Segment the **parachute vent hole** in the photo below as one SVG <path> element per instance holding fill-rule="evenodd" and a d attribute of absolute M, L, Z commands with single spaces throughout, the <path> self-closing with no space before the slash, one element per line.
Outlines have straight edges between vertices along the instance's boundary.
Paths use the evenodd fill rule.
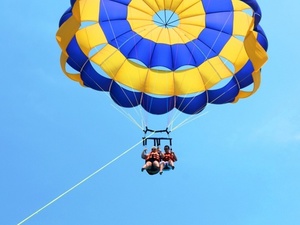
<path fill-rule="evenodd" d="M 173 28 L 178 26 L 179 24 L 180 19 L 179 19 L 178 15 L 174 12 L 170 10 L 163 10 L 156 12 L 156 13 L 153 17 L 153 21 L 157 26 L 165 28 Z"/>

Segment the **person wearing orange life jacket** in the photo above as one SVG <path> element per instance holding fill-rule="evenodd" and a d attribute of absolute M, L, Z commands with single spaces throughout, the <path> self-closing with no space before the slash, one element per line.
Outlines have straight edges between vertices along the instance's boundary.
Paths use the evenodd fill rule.
<path fill-rule="evenodd" d="M 153 146 L 150 153 L 146 155 L 147 149 L 144 149 L 141 156 L 144 160 L 145 158 L 145 163 L 141 170 L 143 172 L 145 169 L 149 175 L 154 175 L 158 173 L 160 169 L 160 164 L 162 157 L 162 155 L 158 148 L 155 146 Z"/>
<path fill-rule="evenodd" d="M 168 170 L 172 169 L 173 170 L 175 169 L 174 162 L 178 161 L 177 160 L 177 158 L 175 154 L 170 148 L 167 144 L 164 148 L 165 153 L 162 154 L 162 160 L 160 166 L 160 175 L 162 175 L 163 171 L 164 170 Z"/>

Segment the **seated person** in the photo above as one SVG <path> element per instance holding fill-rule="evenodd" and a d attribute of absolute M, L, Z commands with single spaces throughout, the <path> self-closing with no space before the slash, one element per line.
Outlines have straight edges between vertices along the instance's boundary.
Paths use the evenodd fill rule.
<path fill-rule="evenodd" d="M 164 169 L 165 170 L 170 170 L 170 169 L 174 170 L 175 166 L 174 167 L 174 162 L 177 161 L 177 158 L 175 154 L 170 148 L 167 144 L 164 148 L 165 153 L 162 154 L 162 160 L 160 166 L 160 175 L 162 175 Z"/>
<path fill-rule="evenodd" d="M 144 160 L 145 158 L 145 163 L 141 170 L 142 172 L 145 170 L 147 171 L 149 175 L 153 175 L 158 173 L 160 170 L 160 163 L 162 156 L 161 152 L 160 152 L 156 146 L 153 146 L 150 153 L 148 154 L 146 154 L 147 149 L 144 149 L 141 156 Z"/>

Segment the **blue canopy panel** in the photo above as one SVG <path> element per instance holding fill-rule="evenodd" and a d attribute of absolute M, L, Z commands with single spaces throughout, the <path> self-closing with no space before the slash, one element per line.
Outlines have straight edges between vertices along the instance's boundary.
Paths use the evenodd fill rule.
<path fill-rule="evenodd" d="M 268 48 L 268 41 L 266 35 L 264 31 L 260 25 L 258 25 L 256 30 L 258 33 L 257 40 L 260 44 L 265 50 L 266 52 Z"/>
<path fill-rule="evenodd" d="M 142 62 L 147 68 L 158 67 L 165 67 L 172 71 L 185 66 L 192 66 L 197 67 L 208 59 L 219 55 L 223 48 L 231 37 L 233 29 L 233 8 L 231 0 L 222 0 L 222 4 L 217 4 L 210 0 L 201 0 L 206 13 L 206 26 L 201 32 L 197 38 L 186 43 L 169 45 L 152 41 L 144 38 L 132 30 L 127 18 L 127 11 L 130 0 L 102 0 L 99 15 L 99 22 L 109 44 L 120 50 L 123 55 L 129 59 L 133 59 Z M 140 105 L 148 112 L 154 114 L 163 114 L 168 112 L 175 108 L 187 114 L 196 114 L 202 111 L 208 103 L 217 104 L 222 104 L 232 102 L 238 94 L 239 90 L 252 84 L 253 80 L 252 75 L 254 68 L 250 59 L 234 76 L 225 86 L 216 90 L 208 90 L 194 96 L 188 95 L 188 97 L 176 96 L 155 97 L 148 94 L 122 87 L 121 85 L 97 71 L 93 67 L 87 56 L 83 53 L 79 46 L 75 35 L 66 47 L 66 51 L 68 55 L 67 64 L 75 70 L 79 72 L 84 85 L 100 91 L 109 91 L 112 99 L 119 105 L 123 107 L 134 107 Z M 259 23 L 261 16 L 260 8 L 255 0 L 241 0 L 254 9 L 255 25 L 254 29 L 257 33 L 257 40 L 266 51 L 268 47 L 268 42 L 265 34 Z M 72 16 L 72 9 L 68 8 L 59 21 L 59 27 Z M 76 0 L 71 0 L 71 6 L 75 4 Z"/>
<path fill-rule="evenodd" d="M 176 96 L 168 97 L 164 97 L 160 98 L 151 96 L 140 92 L 136 92 L 128 90 L 122 87 L 113 81 L 110 90 L 110 95 L 114 102 L 120 106 L 129 108 L 130 107 L 134 107 L 140 104 L 146 111 L 152 114 L 161 115 L 159 114 L 164 114 L 170 111 L 175 107 L 180 111 L 187 114 L 196 114 L 202 111 L 205 107 L 208 101 L 206 92 L 197 95 L 192 97 L 180 97 Z"/>
<path fill-rule="evenodd" d="M 205 92 L 203 93 L 202 93 L 193 97 L 176 97 L 176 108 L 184 113 L 189 114 L 195 114 L 199 113 L 204 109 L 207 104 L 208 101 L 206 92 Z"/>
<path fill-rule="evenodd" d="M 209 90 L 207 91 L 208 95 L 208 102 L 212 104 L 221 104 L 233 102 L 236 96 L 238 95 L 239 91 L 239 86 L 237 82 L 236 78 L 232 78 L 228 84 L 223 87 L 216 90 Z"/>
<path fill-rule="evenodd" d="M 204 44 L 204 45 L 209 46 L 208 49 L 208 53 L 206 53 L 204 52 L 205 57 L 210 58 L 215 56 L 219 54 L 228 41 L 231 37 L 231 35 L 216 30 L 205 28 L 201 33 L 198 38 L 198 40 Z"/>
<path fill-rule="evenodd" d="M 100 5 L 99 21 L 103 22 L 104 21 L 126 20 L 127 16 L 127 12 L 128 4 L 131 2 L 129 1 L 117 1 L 105 0 L 101 0 Z"/>
<path fill-rule="evenodd" d="M 218 33 L 220 32 L 225 33 L 230 35 L 232 34 L 233 26 L 232 27 L 233 21 L 233 15 L 234 15 L 232 11 L 228 12 L 221 12 L 209 14 L 206 15 L 206 29 L 209 29 L 217 31 Z M 217 39 L 212 39 L 215 40 Z"/>
<path fill-rule="evenodd" d="M 208 0 L 202 0 L 202 3 L 205 11 L 207 15 L 211 13 L 222 12 L 230 12 L 234 9 L 233 8 L 231 0 L 222 0 L 222 4 L 218 4 L 214 1 Z"/>
<path fill-rule="evenodd" d="M 66 52 L 68 53 L 69 57 L 67 61 L 68 65 L 70 66 L 77 71 L 81 72 L 81 69 L 86 62 L 88 61 L 88 57 L 83 53 L 79 46 L 75 36 L 74 36 L 68 45 L 67 49 L 66 47 Z M 72 57 L 73 56 L 75 57 Z"/>
<path fill-rule="evenodd" d="M 113 80 L 110 90 L 110 95 L 113 100 L 116 103 L 120 106 L 125 107 L 134 107 L 140 104 L 141 100 L 141 96 L 142 96 L 141 92 L 137 92 L 126 90 L 128 89 L 123 88 L 115 82 Z"/>
<path fill-rule="evenodd" d="M 141 62 L 147 67 L 149 68 L 151 63 L 151 58 L 152 52 L 153 52 L 156 45 L 157 44 L 149 40 L 145 39 L 138 35 L 135 35 L 135 38 L 127 42 L 126 45 L 130 45 L 131 50 L 127 55 L 127 51 L 122 48 L 120 49 L 123 54 L 129 58 L 136 59 Z M 138 42 L 134 41 L 136 40 L 140 40 Z M 142 54 L 138 54 L 141 52 L 142 52 Z"/>
<path fill-rule="evenodd" d="M 75 5 L 76 0 L 70 0 L 70 3 L 73 8 L 74 3 Z"/>
<path fill-rule="evenodd" d="M 60 19 L 59 22 L 59 27 L 67 20 L 72 16 L 72 9 L 70 6 L 64 13 Z"/>
<path fill-rule="evenodd" d="M 241 89 L 250 85 L 253 83 L 253 79 L 252 74 L 254 70 L 254 68 L 250 60 L 243 66 L 243 68 L 235 74 L 235 76 L 238 82 L 240 89 Z"/>
<path fill-rule="evenodd" d="M 133 33 L 129 24 L 125 19 L 120 19 L 118 20 L 102 21 L 100 25 L 104 32 L 107 40 L 109 44 L 110 44 L 116 48 L 119 49 L 119 47 L 123 45 L 126 41 L 130 41 L 131 38 L 135 36 Z M 127 34 L 127 36 L 122 36 L 125 34 Z M 128 38 L 125 37 L 129 36 L 128 37 Z M 132 41 L 133 43 L 135 42 L 133 41 Z"/>
<path fill-rule="evenodd" d="M 175 102 L 175 97 L 171 97 L 161 98 L 154 97 L 146 94 L 143 94 L 141 104 L 144 109 L 148 112 L 152 114 L 161 115 L 159 114 L 164 114 L 170 111 L 174 108 Z"/>
<path fill-rule="evenodd" d="M 107 78 L 98 73 L 91 64 L 89 60 L 84 66 L 82 69 L 81 75 L 81 79 L 83 80 L 85 86 L 92 88 L 96 90 L 103 91 L 109 91 L 112 81 L 112 79 Z"/>
<path fill-rule="evenodd" d="M 127 6 L 130 1 L 118 1 L 121 2 L 125 2 L 122 4 L 106 0 L 102 5 L 100 15 L 100 25 L 107 39 L 109 44 L 120 50 L 124 56 L 141 62 L 148 68 L 157 67 L 164 67 L 174 71 L 183 66 L 189 65 L 197 67 L 203 63 L 206 60 L 217 55 L 222 49 L 231 36 L 225 33 L 231 34 L 232 30 L 232 25 L 233 17 L 227 12 L 223 12 L 207 15 L 208 17 L 207 22 L 209 26 L 198 37 L 199 41 L 196 39 L 186 43 L 170 45 L 161 43 L 156 43 L 150 40 L 145 39 L 138 34 L 131 30 L 131 26 L 127 20 Z M 214 25 L 209 22 L 210 19 L 218 23 Z M 209 41 L 205 41 L 206 37 L 210 39 Z M 181 55 L 177 55 L 179 51 Z"/>

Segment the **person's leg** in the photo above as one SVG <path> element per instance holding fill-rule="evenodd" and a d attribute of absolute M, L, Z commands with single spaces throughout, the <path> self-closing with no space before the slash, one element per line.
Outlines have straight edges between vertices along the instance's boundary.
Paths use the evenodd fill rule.
<path fill-rule="evenodd" d="M 159 170 L 160 175 L 162 175 L 164 167 L 165 167 L 165 162 L 164 161 L 160 163 L 160 172 Z"/>
<path fill-rule="evenodd" d="M 159 169 L 160 167 L 159 162 L 158 161 L 154 161 L 152 165 L 154 166 L 152 167 Z"/>
<path fill-rule="evenodd" d="M 152 170 L 157 172 L 154 173 L 158 173 L 160 170 L 160 163 L 158 161 L 154 161 L 152 164 Z"/>
<path fill-rule="evenodd" d="M 172 169 L 173 170 L 175 168 L 174 163 L 172 160 L 169 160 L 168 162 Z"/>
<path fill-rule="evenodd" d="M 149 161 L 147 161 L 144 165 L 141 170 L 142 172 L 146 169 L 150 169 L 152 167 L 152 163 Z"/>

